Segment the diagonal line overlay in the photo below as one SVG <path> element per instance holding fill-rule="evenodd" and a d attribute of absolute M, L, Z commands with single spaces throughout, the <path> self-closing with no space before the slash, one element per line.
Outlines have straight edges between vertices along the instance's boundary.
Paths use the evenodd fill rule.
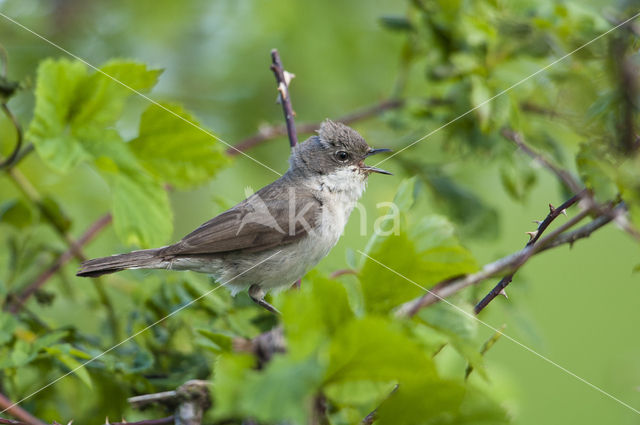
<path fill-rule="evenodd" d="M 530 79 L 543 72 L 572 55 L 602 38 L 640 16 L 640 11 L 629 18 L 589 41 L 561 57 L 552 62 L 521 80 L 505 89 L 453 119 L 430 132 L 389 156 L 374 165 L 376 167 L 395 156 L 424 140 L 448 126 L 506 93 L 519 86 Z"/>
<path fill-rule="evenodd" d="M 217 140 L 235 151 L 276 174 L 280 177 L 282 174 L 258 160 L 238 149 L 218 136 L 198 125 L 190 121 L 161 104 L 116 78 L 105 72 L 78 56 L 72 53 L 59 45 L 27 27 L 0 11 L 0 16 L 9 21 L 42 40 L 89 67 L 95 71 L 105 76 L 148 101 L 158 107 L 201 131 L 207 135 Z"/>
<path fill-rule="evenodd" d="M 232 278 L 208 291 L 184 305 L 171 312 L 167 315 L 157 320 L 157 321 L 128 337 L 117 344 L 106 350 L 59 377 L 37 390 L 10 405 L 0 412 L 0 414 L 4 413 L 26 400 L 32 397 L 61 380 L 110 352 L 158 324 L 180 312 L 201 299 L 205 297 L 256 267 L 270 259 L 281 252 L 280 249 L 273 254 L 240 273 Z"/>
<path fill-rule="evenodd" d="M 522 343 L 474 315 L 470 313 L 437 294 L 377 260 L 360 250 L 358 252 L 379 265 L 432 295 L 438 299 L 469 317 L 474 319 L 483 325 L 524 349 L 559 369 L 588 386 L 629 409 L 635 413 L 640 415 L 640 411 L 632 406 L 599 387 L 576 374 L 526 345 Z"/>

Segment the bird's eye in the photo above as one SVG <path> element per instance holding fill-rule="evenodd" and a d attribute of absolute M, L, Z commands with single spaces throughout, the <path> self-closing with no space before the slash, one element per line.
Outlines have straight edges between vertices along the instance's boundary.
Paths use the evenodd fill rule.
<path fill-rule="evenodd" d="M 349 159 L 349 155 L 347 152 L 343 151 L 337 151 L 335 155 L 338 160 L 342 162 L 346 161 Z"/>

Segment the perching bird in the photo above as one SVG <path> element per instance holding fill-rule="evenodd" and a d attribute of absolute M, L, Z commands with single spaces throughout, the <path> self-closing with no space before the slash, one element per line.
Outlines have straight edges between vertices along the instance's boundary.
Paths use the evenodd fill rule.
<path fill-rule="evenodd" d="M 127 269 L 155 269 L 188 270 L 209 274 L 236 293 L 247 288 L 250 296 L 255 302 L 271 311 L 276 310 L 263 299 L 267 291 L 287 287 L 300 278 L 330 252 L 341 236 L 350 214 L 365 189 L 368 176 L 372 172 L 386 174 L 391 173 L 363 164 L 367 157 L 390 149 L 372 149 L 356 131 L 340 123 L 325 120 L 316 135 L 293 148 L 289 161 L 290 167 L 282 177 L 261 189 L 240 203 L 203 224 L 175 244 L 160 248 L 143 250 L 84 261 L 77 276 L 94 277 Z"/>

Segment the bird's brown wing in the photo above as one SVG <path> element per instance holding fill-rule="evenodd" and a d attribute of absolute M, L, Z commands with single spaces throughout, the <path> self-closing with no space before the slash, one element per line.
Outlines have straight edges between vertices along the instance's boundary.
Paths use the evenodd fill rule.
<path fill-rule="evenodd" d="M 162 250 L 161 255 L 194 255 L 211 254 L 242 250 L 247 251 L 259 251 L 291 243 L 302 237 L 315 227 L 321 211 L 321 204 L 311 193 L 295 188 L 275 189 L 271 184 L 229 210 L 213 218 L 186 236 L 181 241 Z"/>

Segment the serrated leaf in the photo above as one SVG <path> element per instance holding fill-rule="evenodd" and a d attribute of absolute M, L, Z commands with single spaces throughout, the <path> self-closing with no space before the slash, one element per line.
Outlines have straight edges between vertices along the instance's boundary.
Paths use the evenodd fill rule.
<path fill-rule="evenodd" d="M 113 124 L 119 119 L 126 101 L 130 96 L 135 95 L 134 91 L 145 92 L 152 88 L 157 82 L 158 78 L 162 71 L 158 70 L 148 70 L 144 64 L 123 60 L 113 60 L 100 67 L 101 72 L 96 72 L 84 79 L 78 89 L 78 100 L 79 104 L 75 105 L 74 113 L 69 119 L 72 127 L 93 127 L 104 128 Z"/>
<path fill-rule="evenodd" d="M 435 380 L 436 373 L 432 360 L 420 349 L 418 345 L 400 331 L 393 328 L 386 319 L 375 317 L 367 317 L 346 323 L 336 332 L 331 342 L 329 357 L 329 365 L 325 378 L 325 383 L 330 383 L 365 380 L 383 382 L 407 382 L 417 375 Z"/>
<path fill-rule="evenodd" d="M 78 89 L 87 77 L 86 66 L 79 62 L 72 62 L 65 59 L 57 60 L 47 59 L 38 66 L 35 96 L 35 105 L 34 116 L 25 137 L 33 142 L 40 157 L 51 167 L 61 172 L 65 172 L 87 157 L 77 137 L 74 136 L 69 119 L 73 114 L 78 101 Z"/>
<path fill-rule="evenodd" d="M 165 243 L 171 235 L 173 227 L 172 214 L 167 193 L 162 184 L 149 176 L 139 164 L 136 158 L 115 131 L 110 131 L 94 133 L 88 131 L 84 133 L 87 148 L 95 159 L 96 165 L 108 181 L 112 191 L 113 207 L 112 206 L 114 228 L 119 239 L 128 245 L 134 245 L 144 247 L 156 246 Z"/>
<path fill-rule="evenodd" d="M 322 379 L 324 368 L 318 361 L 312 357 L 302 360 L 297 360 L 289 356 L 275 356 L 268 364 L 265 370 L 260 373 L 254 373 L 249 375 L 242 390 L 241 403 L 241 410 L 251 417 L 255 418 L 262 423 L 284 423 L 307 424 L 312 413 L 313 397 L 318 392 Z"/>
<path fill-rule="evenodd" d="M 238 414 L 241 410 L 241 397 L 247 376 L 251 373 L 256 361 L 252 355 L 246 354 L 224 354 L 217 357 L 214 367 L 214 383 L 212 391 L 215 401 L 213 415 L 218 419 L 231 418 Z"/>
<path fill-rule="evenodd" d="M 297 291 L 293 291 L 283 294 L 283 302 L 279 305 L 282 315 L 285 333 L 287 340 L 289 353 L 295 357 L 302 357 L 318 349 L 329 340 L 332 335 L 353 317 L 345 289 L 340 283 L 325 278 L 313 272 L 305 278 L 305 284 Z"/>
<path fill-rule="evenodd" d="M 401 304 L 424 293 L 424 289 L 412 283 L 411 280 L 426 289 L 439 282 L 452 277 L 476 271 L 478 266 L 470 252 L 460 245 L 449 222 L 442 217 L 432 216 L 423 218 L 419 223 L 403 230 L 399 235 L 389 235 L 368 254 L 377 261 L 367 259 L 360 274 L 360 278 L 366 309 L 372 312 L 387 312 Z"/>
<path fill-rule="evenodd" d="M 229 162 L 228 158 L 224 152 L 224 145 L 202 130 L 197 127 L 201 126 L 196 119 L 179 105 L 164 103 L 163 107 L 168 109 L 180 117 L 179 118 L 161 107 L 153 104 L 144 112 L 141 119 L 138 137 L 132 140 L 130 144 L 132 150 L 143 166 L 159 179 L 180 187 L 188 187 L 204 183 Z"/>

